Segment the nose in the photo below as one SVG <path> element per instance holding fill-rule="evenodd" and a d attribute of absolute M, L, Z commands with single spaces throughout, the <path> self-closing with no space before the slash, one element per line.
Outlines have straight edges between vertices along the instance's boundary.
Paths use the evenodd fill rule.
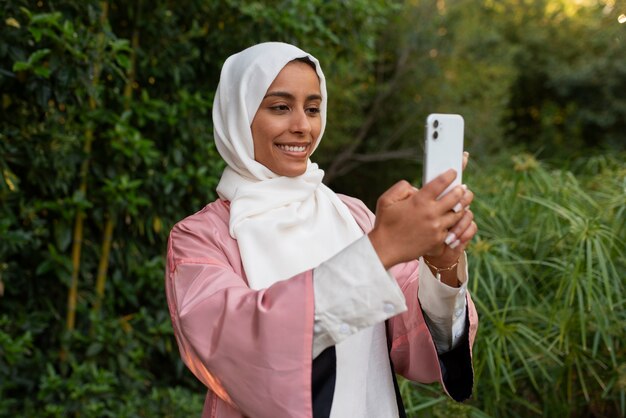
<path fill-rule="evenodd" d="M 300 135 L 308 135 L 311 131 L 311 123 L 304 109 L 301 109 L 296 111 L 292 112 L 290 131 L 292 133 Z"/>

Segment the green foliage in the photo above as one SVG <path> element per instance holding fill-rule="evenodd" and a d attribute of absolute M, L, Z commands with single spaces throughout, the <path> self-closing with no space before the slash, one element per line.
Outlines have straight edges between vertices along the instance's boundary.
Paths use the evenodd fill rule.
<path fill-rule="evenodd" d="M 550 170 L 529 155 L 522 154 L 513 158 L 513 170 L 499 171 L 485 182 L 477 181 L 482 198 L 475 209 L 481 228 L 480 238 L 471 246 L 473 276 L 478 278 L 473 284 L 477 305 L 483 313 L 482 336 L 475 353 L 484 355 L 485 361 L 476 368 L 481 384 L 491 396 L 484 410 L 492 412 L 506 410 L 507 406 L 522 415 L 525 408 L 550 416 L 616 415 L 625 411 L 623 401 L 626 388 L 616 384 L 620 380 L 619 367 L 625 363 L 622 331 L 626 268 L 626 250 L 624 238 L 626 195 L 623 187 L 626 174 L 623 157 L 603 157 L 603 167 L 600 171 L 591 170 L 597 159 L 581 167 L 578 176 L 563 170 Z"/>
<path fill-rule="evenodd" d="M 191 416 L 200 416 L 202 411 L 202 400 L 200 395 L 191 395 L 188 391 L 178 388 L 155 388 L 140 391 L 145 393 L 145 397 L 137 397 L 135 388 L 123 386 L 114 373 L 96 366 L 92 363 L 84 363 L 80 365 L 71 364 L 69 374 L 63 376 L 56 372 L 52 365 L 48 364 L 46 369 L 40 381 L 40 388 L 37 401 L 44 405 L 43 411 L 36 416 L 62 418 L 72 414 L 93 418 L 108 417 L 112 418 L 146 416 L 170 417 Z"/>
<path fill-rule="evenodd" d="M 509 13 L 513 5 L 507 7 L 500 22 L 505 40 L 513 47 L 512 64 L 519 70 L 515 82 L 512 86 L 509 107 L 509 130 L 517 140 L 521 140 L 544 150 L 549 155 L 566 147 L 577 154 L 589 147 L 613 147 L 624 149 L 624 142 L 626 102 L 621 92 L 626 88 L 626 65 L 621 58 L 626 39 L 626 27 L 617 21 L 619 15 L 625 12 L 618 2 L 606 1 L 591 2 L 585 6 L 564 0 L 533 0 L 515 13 Z M 494 11 L 503 5 L 494 3 L 492 7 Z"/>
<path fill-rule="evenodd" d="M 569 0 L 456 0 L 432 2 L 405 2 L 378 38 L 377 56 L 370 66 L 358 70 L 369 74 L 354 100 L 339 108 L 333 126 L 341 126 L 337 132 L 331 126 L 332 144 L 321 144 L 327 159 L 322 161 L 327 169 L 327 180 L 336 189 L 351 194 L 356 190 L 372 208 L 377 197 L 391 184 L 401 178 L 415 178 L 420 173 L 424 122 L 429 112 L 460 113 L 465 117 L 465 145 L 475 159 L 489 158 L 495 153 L 521 146 L 560 166 L 565 160 L 604 150 L 608 152 L 624 150 L 626 145 L 624 92 L 625 64 L 621 54 L 626 37 L 626 25 L 618 23 L 618 16 L 625 11 L 614 1 L 606 0 L 573 2 Z"/>
<path fill-rule="evenodd" d="M 550 168 L 530 154 L 523 153 L 512 156 L 502 156 L 496 165 L 488 167 L 474 164 L 468 171 L 469 181 L 478 197 L 473 207 L 480 230 L 479 235 L 469 248 L 471 291 L 481 319 L 474 349 L 476 388 L 473 400 L 460 407 L 444 397 L 438 389 L 404 382 L 408 410 L 420 411 L 420 416 L 500 416 L 515 417 L 538 416 L 622 416 L 626 413 L 624 375 L 626 360 L 623 330 L 626 300 L 626 243 L 623 238 L 626 221 L 626 168 L 623 155 L 598 157 L 576 164 L 576 172 Z"/>

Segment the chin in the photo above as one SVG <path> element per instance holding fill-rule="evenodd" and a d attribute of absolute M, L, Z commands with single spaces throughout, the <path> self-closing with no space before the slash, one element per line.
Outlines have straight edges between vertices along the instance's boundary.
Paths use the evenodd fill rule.
<path fill-rule="evenodd" d="M 306 164 L 305 166 L 296 168 L 284 168 L 280 170 L 276 171 L 277 174 L 288 177 L 297 177 L 305 173 L 307 168 Z"/>

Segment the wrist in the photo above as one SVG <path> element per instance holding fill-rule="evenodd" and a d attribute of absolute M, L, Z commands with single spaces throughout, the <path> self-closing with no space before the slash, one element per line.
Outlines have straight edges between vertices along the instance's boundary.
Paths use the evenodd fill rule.
<path fill-rule="evenodd" d="M 444 269 L 449 267 L 455 264 L 456 266 L 460 260 L 460 255 L 452 257 L 447 257 L 428 255 L 426 254 L 422 256 L 424 260 L 427 264 L 431 264 L 435 266 L 440 269 Z"/>
<path fill-rule="evenodd" d="M 460 262 L 460 258 L 458 257 L 452 262 L 438 262 L 434 261 L 429 257 L 423 256 L 423 260 L 437 280 L 438 281 L 452 287 L 460 287 L 461 283 L 458 278 L 457 267 Z"/>
<path fill-rule="evenodd" d="M 376 229 L 369 232 L 368 234 L 368 238 L 378 257 L 381 262 L 386 270 L 387 270 L 396 264 L 393 259 L 393 255 L 389 250 L 388 246 L 384 244 L 385 242 L 384 238 L 380 236 Z"/>

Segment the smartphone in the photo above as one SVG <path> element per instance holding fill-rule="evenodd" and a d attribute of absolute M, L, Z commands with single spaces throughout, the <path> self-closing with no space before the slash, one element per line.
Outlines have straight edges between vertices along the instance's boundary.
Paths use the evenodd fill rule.
<path fill-rule="evenodd" d="M 431 114 L 426 118 L 425 141 L 425 148 L 423 169 L 423 186 L 439 175 L 451 168 L 456 170 L 457 175 L 455 179 L 438 198 L 440 198 L 456 186 L 461 184 L 462 176 L 463 151 L 464 131 L 464 121 L 463 117 L 457 114 Z"/>

